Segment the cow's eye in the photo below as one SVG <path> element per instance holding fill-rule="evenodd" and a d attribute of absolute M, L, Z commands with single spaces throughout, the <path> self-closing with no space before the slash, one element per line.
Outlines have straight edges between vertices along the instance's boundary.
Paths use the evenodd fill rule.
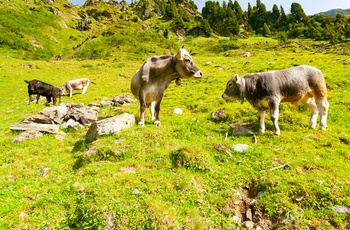
<path fill-rule="evenodd" d="M 231 87 L 234 85 L 231 83 L 230 82 L 228 86 Z"/>
<path fill-rule="evenodd" d="M 190 63 L 190 59 L 185 59 L 186 64 L 187 63 Z"/>

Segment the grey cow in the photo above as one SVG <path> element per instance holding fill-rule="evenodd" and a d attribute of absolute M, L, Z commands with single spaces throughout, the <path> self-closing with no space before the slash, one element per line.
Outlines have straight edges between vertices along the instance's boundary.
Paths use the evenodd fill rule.
<path fill-rule="evenodd" d="M 274 129 L 274 134 L 279 135 L 280 131 L 278 124 L 279 110 L 279 104 L 282 102 L 289 102 L 297 106 L 300 101 L 308 107 L 311 113 L 310 124 L 310 128 L 315 129 L 318 115 L 320 112 L 320 130 L 326 130 L 327 124 L 327 117 L 329 105 L 327 98 L 327 90 L 324 76 L 320 70 L 311 66 L 303 65 L 286 69 L 268 72 L 249 74 L 241 78 L 236 73 L 227 83 L 226 88 L 222 96 L 225 100 L 234 99 L 241 99 L 243 104 L 244 97 L 256 109 L 259 111 L 260 123 L 260 132 L 265 132 L 265 114 L 266 110 L 270 110 L 270 117 L 273 123 Z"/>
<path fill-rule="evenodd" d="M 161 124 L 159 117 L 160 106 L 163 96 L 165 90 L 174 79 L 178 83 L 180 78 L 188 78 L 193 77 L 198 79 L 202 77 L 202 73 L 193 61 L 191 56 L 184 48 L 180 48 L 176 55 L 164 56 L 155 56 L 147 59 L 145 63 L 140 68 L 132 78 L 130 87 L 133 94 L 140 102 L 140 116 L 139 125 L 144 125 L 145 121 L 145 113 L 147 108 L 151 107 L 152 120 L 154 120 L 154 124 L 158 126 Z"/>

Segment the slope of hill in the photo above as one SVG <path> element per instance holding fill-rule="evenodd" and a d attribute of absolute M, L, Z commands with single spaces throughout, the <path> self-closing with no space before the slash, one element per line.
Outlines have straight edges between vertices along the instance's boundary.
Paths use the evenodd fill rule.
<path fill-rule="evenodd" d="M 334 9 L 324 12 L 318 13 L 321 14 L 328 16 L 333 17 L 334 17 L 339 14 L 343 16 L 350 17 L 350 9 Z"/>
<path fill-rule="evenodd" d="M 350 26 L 346 17 L 337 19 L 329 17 L 312 16 L 299 18 L 303 13 L 301 5 L 297 5 L 293 14 L 286 15 L 277 8 L 270 14 L 262 3 L 247 12 L 243 12 L 238 3 L 221 6 L 215 3 L 208 5 L 203 15 L 198 13 L 196 5 L 191 1 L 169 1 L 161 0 L 157 1 L 139 0 L 129 4 L 125 1 L 120 1 L 87 0 L 84 5 L 80 7 L 72 4 L 65 0 L 45 0 L 41 1 L 29 0 L 25 2 L 20 0 L 4 0 L 0 5 L 0 47 L 13 56 L 20 59 L 62 59 L 81 58 L 85 59 L 108 58 L 114 58 L 126 51 L 141 58 L 150 53 L 165 53 L 171 50 L 175 52 L 179 45 L 175 43 L 198 37 L 247 37 L 251 35 L 260 34 L 267 37 L 276 35 L 284 44 L 290 38 L 304 38 L 327 41 L 335 44 L 349 41 Z M 231 44 L 224 50 L 235 48 L 235 44 Z M 325 24 L 329 25 L 327 27 L 321 26 Z M 310 21 L 312 26 L 307 26 Z"/>
<path fill-rule="evenodd" d="M 158 15 L 167 9 L 166 3 L 163 9 L 156 9 L 157 5 L 128 4 L 124 1 L 119 2 L 115 1 L 106 2 L 97 0 L 89 0 L 81 7 L 75 6 L 66 0 L 48 1 L 28 1 L 24 4 L 21 0 L 5 1 L 0 7 L 0 44 L 2 48 L 9 49 L 17 58 L 32 59 L 69 58 L 108 58 L 116 55 L 123 49 L 132 53 L 143 54 L 151 52 L 158 52 L 163 53 L 170 48 L 177 48 L 174 42 L 185 37 L 189 32 L 201 34 L 200 30 L 200 17 L 191 4 L 181 4 L 171 11 L 174 15 L 167 17 Z M 148 11 L 151 7 L 154 11 Z M 181 16 L 177 13 L 181 11 Z"/>

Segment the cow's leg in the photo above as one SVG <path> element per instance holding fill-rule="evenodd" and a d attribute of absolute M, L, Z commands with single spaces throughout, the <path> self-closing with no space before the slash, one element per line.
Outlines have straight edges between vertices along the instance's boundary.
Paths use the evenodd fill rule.
<path fill-rule="evenodd" d="M 83 90 L 82 93 L 83 95 L 86 91 L 88 87 L 90 82 L 88 80 L 85 86 L 83 86 Z"/>
<path fill-rule="evenodd" d="M 311 129 L 315 129 L 316 125 L 317 119 L 319 112 L 318 108 L 315 102 L 314 98 L 306 97 L 305 97 L 301 100 L 303 104 L 304 104 L 309 108 L 310 112 L 310 121 L 309 126 Z"/>
<path fill-rule="evenodd" d="M 328 99 L 323 98 L 322 100 L 317 100 L 316 98 L 316 102 L 320 115 L 320 129 L 322 130 L 326 130 L 327 124 L 327 119 L 329 104 L 327 100 Z"/>
<path fill-rule="evenodd" d="M 56 104 L 57 99 L 54 95 L 53 100 L 53 105 L 57 105 Z"/>
<path fill-rule="evenodd" d="M 265 119 L 266 111 L 262 110 L 259 110 L 259 118 L 260 126 L 259 131 L 260 133 L 264 133 L 265 131 Z"/>
<path fill-rule="evenodd" d="M 67 88 L 69 92 L 70 97 L 72 97 L 72 92 L 73 90 L 71 86 L 70 85 L 69 83 L 67 87 Z"/>
<path fill-rule="evenodd" d="M 47 101 L 46 101 L 45 105 L 48 106 L 51 101 L 51 96 L 46 96 Z"/>
<path fill-rule="evenodd" d="M 140 110 L 140 119 L 138 124 L 141 126 L 143 126 L 145 123 L 145 115 L 147 107 L 145 100 L 145 96 L 144 91 L 140 90 L 139 94 Z"/>
<path fill-rule="evenodd" d="M 37 105 L 40 98 L 40 95 L 38 94 L 36 99 L 36 103 Z"/>
<path fill-rule="evenodd" d="M 155 119 L 154 123 L 156 126 L 160 126 L 161 124 L 159 117 L 160 107 L 161 102 L 163 97 L 163 93 L 161 94 L 160 94 L 154 106 L 155 112 Z"/>
<path fill-rule="evenodd" d="M 29 95 L 29 105 L 33 100 L 32 95 Z"/>
<path fill-rule="evenodd" d="M 279 135 L 280 133 L 280 129 L 278 125 L 279 113 L 279 104 L 278 99 L 273 99 L 269 102 L 270 112 L 270 118 L 273 124 L 274 129 L 273 132 L 275 135 Z"/>
<path fill-rule="evenodd" d="M 156 101 L 152 101 L 150 108 L 151 113 L 151 117 L 152 121 L 155 121 L 156 117 L 155 116 L 155 109 Z"/>

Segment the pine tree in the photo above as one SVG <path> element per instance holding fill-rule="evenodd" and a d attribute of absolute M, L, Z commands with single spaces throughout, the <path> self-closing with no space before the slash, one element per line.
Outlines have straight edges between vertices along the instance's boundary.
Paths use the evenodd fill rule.
<path fill-rule="evenodd" d="M 210 36 L 213 32 L 212 28 L 210 26 L 209 22 L 205 19 L 203 19 L 202 24 L 202 28 L 206 35 L 206 36 Z"/>
<path fill-rule="evenodd" d="M 306 18 L 306 16 L 304 12 L 304 11 L 299 3 L 295 3 L 295 2 L 291 4 L 291 12 L 293 19 L 297 22 L 299 22 Z"/>
<path fill-rule="evenodd" d="M 272 23 L 275 23 L 279 20 L 281 15 L 280 16 L 280 12 L 278 6 L 275 4 L 274 3 L 271 15 L 271 19 Z"/>
<path fill-rule="evenodd" d="M 235 0 L 233 5 L 233 9 L 236 14 L 236 17 L 239 24 L 243 24 L 245 20 L 244 16 L 244 12 L 239 4 L 237 0 Z"/>
<path fill-rule="evenodd" d="M 271 32 L 267 24 L 265 23 L 264 23 L 262 31 L 262 35 L 265 37 L 269 37 L 271 34 Z"/>

